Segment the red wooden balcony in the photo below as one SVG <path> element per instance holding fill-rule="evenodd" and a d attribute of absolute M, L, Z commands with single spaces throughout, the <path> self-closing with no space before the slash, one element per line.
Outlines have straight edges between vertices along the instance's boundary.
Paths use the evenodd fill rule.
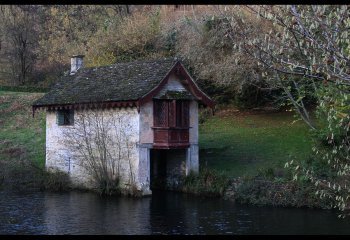
<path fill-rule="evenodd" d="M 157 149 L 184 148 L 189 148 L 189 101 L 169 100 L 154 100 L 154 127 L 152 128 L 154 132 L 154 138 L 153 147 Z"/>
<path fill-rule="evenodd" d="M 181 148 L 188 148 L 189 146 L 189 128 L 182 128 L 162 127 L 153 127 L 154 133 L 154 142 L 153 147 L 159 149 Z"/>

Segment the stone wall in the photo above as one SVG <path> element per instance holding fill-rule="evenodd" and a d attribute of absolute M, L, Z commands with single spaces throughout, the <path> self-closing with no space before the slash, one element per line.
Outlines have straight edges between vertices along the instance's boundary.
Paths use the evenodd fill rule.
<path fill-rule="evenodd" d="M 110 137 L 107 146 L 111 157 L 108 159 L 115 164 L 110 163 L 111 175 L 115 176 L 120 175 L 121 187 L 127 187 L 133 181 L 140 190 L 142 185 L 138 178 L 139 166 L 139 115 L 136 108 L 121 108 L 123 109 L 103 110 L 98 110 L 94 112 L 91 110 L 85 111 L 75 110 L 74 115 L 74 126 L 58 126 L 56 122 L 56 112 L 47 112 L 46 131 L 46 168 L 50 170 L 57 169 L 69 173 L 73 184 L 77 186 L 89 188 L 95 187 L 93 179 L 86 166 L 87 162 L 78 149 L 76 144 L 77 140 L 72 141 L 72 136 L 77 137 L 79 133 L 82 133 L 82 120 L 92 116 L 97 113 L 103 117 L 103 125 L 105 126 Z M 91 129 L 87 128 L 92 133 L 93 126 Z"/>
<path fill-rule="evenodd" d="M 150 194 L 150 153 L 153 143 L 153 102 L 150 101 L 140 106 L 140 113 L 138 113 L 136 108 L 126 108 L 110 110 L 97 110 L 102 112 L 105 120 L 118 119 L 122 116 L 122 120 L 119 125 L 109 126 L 112 132 L 113 140 L 117 132 L 124 131 L 124 137 L 130 142 L 128 150 L 124 145 L 121 154 L 116 146 L 112 144 L 109 148 L 111 155 L 120 158 L 119 170 L 121 183 L 122 186 L 129 186 L 132 177 L 138 188 L 145 194 Z M 69 173 L 74 184 L 83 187 L 90 188 L 94 188 L 94 182 L 92 178 L 88 173 L 82 162 L 82 156 L 79 157 L 76 151 L 72 151 L 72 145 L 66 140 L 68 134 L 78 130 L 77 121 L 82 115 L 92 113 L 92 110 L 86 111 L 79 111 L 75 110 L 75 126 L 58 126 L 56 122 L 56 112 L 47 112 L 46 133 L 46 169 L 57 169 Z M 190 102 L 190 121 L 189 138 L 190 146 L 188 149 L 176 150 L 167 150 L 166 158 L 167 164 L 166 170 L 170 184 L 174 183 L 175 176 L 189 174 L 190 171 L 198 172 L 198 103 L 194 100 Z M 171 75 L 167 83 L 162 91 L 169 90 L 186 91 L 182 82 L 175 75 Z"/>

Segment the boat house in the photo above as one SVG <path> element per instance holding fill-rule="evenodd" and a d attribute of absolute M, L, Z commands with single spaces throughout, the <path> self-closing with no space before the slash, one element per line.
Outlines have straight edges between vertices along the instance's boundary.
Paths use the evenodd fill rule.
<path fill-rule="evenodd" d="M 39 109 L 46 110 L 46 169 L 52 171 L 60 170 L 69 174 L 72 184 L 88 188 L 96 187 L 96 180 L 105 176 L 117 179 L 121 188 L 135 187 L 144 195 L 151 194 L 152 186 L 176 184 L 178 177 L 188 175 L 191 171 L 197 173 L 199 168 L 198 145 L 198 105 L 214 108 L 214 102 L 199 88 L 181 62 L 176 59 L 164 59 L 149 61 L 139 61 L 124 63 L 119 63 L 107 66 L 83 68 L 83 56 L 79 55 L 71 57 L 71 72 L 61 79 L 57 83 L 48 93 L 33 103 L 33 113 Z"/>

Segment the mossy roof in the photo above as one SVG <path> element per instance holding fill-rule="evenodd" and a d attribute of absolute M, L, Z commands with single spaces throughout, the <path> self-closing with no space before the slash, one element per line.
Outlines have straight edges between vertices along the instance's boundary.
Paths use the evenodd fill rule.
<path fill-rule="evenodd" d="M 154 97 L 160 99 L 182 99 L 189 100 L 194 99 L 193 95 L 192 95 L 187 91 L 175 91 L 167 90 L 165 93 L 158 97 Z"/>
<path fill-rule="evenodd" d="M 177 62 L 177 59 L 160 59 L 162 60 L 144 61 L 139 61 L 124 63 L 119 63 L 107 66 L 87 68 L 82 68 L 78 70 L 76 74 L 64 77 L 45 95 L 33 103 L 33 106 L 60 105 L 66 104 L 85 103 L 116 101 L 133 101 L 139 99 L 148 93 L 162 81 Z"/>

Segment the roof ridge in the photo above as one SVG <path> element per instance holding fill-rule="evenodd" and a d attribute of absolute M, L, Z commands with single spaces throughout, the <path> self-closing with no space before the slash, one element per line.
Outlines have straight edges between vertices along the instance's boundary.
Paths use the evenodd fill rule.
<path fill-rule="evenodd" d="M 125 62 L 119 62 L 107 65 L 99 66 L 85 67 L 78 69 L 85 70 L 93 69 L 102 68 L 100 69 L 105 68 L 112 67 L 120 65 L 124 65 L 142 63 L 151 63 L 158 62 L 173 61 L 174 63 L 182 60 L 177 57 L 172 57 L 170 58 L 164 58 L 160 59 L 140 60 Z"/>
<path fill-rule="evenodd" d="M 112 101 L 137 100 L 158 85 L 177 62 L 179 62 L 178 58 L 171 57 L 158 59 L 133 61 L 97 67 L 81 68 L 73 75 L 64 76 L 52 87 L 50 91 L 41 98 L 34 102 L 34 105 L 72 104 L 82 102 L 91 101 L 89 102 Z"/>

